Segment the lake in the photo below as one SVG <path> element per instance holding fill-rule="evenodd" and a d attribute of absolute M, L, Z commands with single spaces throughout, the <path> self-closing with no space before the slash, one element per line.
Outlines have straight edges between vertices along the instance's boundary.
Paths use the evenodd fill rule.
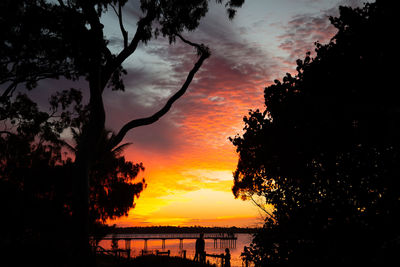
<path fill-rule="evenodd" d="M 239 267 L 244 266 L 240 257 L 241 252 L 243 252 L 244 246 L 249 246 L 252 240 L 252 234 L 247 234 L 239 233 L 234 235 L 237 237 L 235 248 L 230 248 L 231 260 L 231 267 Z M 181 256 L 181 251 L 179 247 L 180 243 L 180 239 L 169 239 L 165 240 L 165 249 L 162 249 L 162 239 L 156 240 L 147 240 L 147 249 L 150 251 L 166 251 L 170 250 L 171 256 Z M 226 244 L 220 248 L 220 242 L 218 239 L 218 248 L 214 248 L 214 239 L 205 239 L 205 249 L 207 254 L 221 254 L 225 252 L 225 248 L 229 246 Z M 195 239 L 183 239 L 183 250 L 186 250 L 186 258 L 193 259 L 195 255 Z M 145 245 L 145 240 L 131 240 L 131 257 L 139 256 Z M 98 245 L 106 249 L 111 249 L 111 240 L 102 240 Z M 158 237 L 163 236 L 162 234 L 140 234 L 141 237 Z M 210 263 L 217 263 L 220 267 L 220 260 L 215 258 L 207 257 Z M 118 248 L 125 249 L 125 240 L 118 240 Z M 130 236 L 134 237 L 136 235 L 132 233 Z M 204 234 L 207 238 L 207 233 Z M 193 237 L 193 234 L 189 235 Z M 198 236 L 200 234 L 194 234 Z"/>

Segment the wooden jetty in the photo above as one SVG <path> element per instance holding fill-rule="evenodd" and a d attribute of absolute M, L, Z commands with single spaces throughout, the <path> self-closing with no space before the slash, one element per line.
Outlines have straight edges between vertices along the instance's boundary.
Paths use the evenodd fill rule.
<path fill-rule="evenodd" d="M 176 233 L 172 234 L 111 234 L 101 238 L 92 237 L 91 240 L 112 240 L 116 241 L 123 240 L 125 241 L 125 251 L 130 251 L 131 247 L 131 241 L 136 240 L 144 240 L 144 246 L 143 251 L 148 251 L 147 240 L 161 240 L 161 248 L 164 249 L 166 248 L 165 241 L 168 240 L 180 240 L 179 247 L 180 250 L 183 250 L 184 246 L 184 240 L 195 240 L 199 238 L 199 234 L 187 233 Z M 203 238 L 213 240 L 214 248 L 236 248 L 237 235 L 231 233 L 205 233 Z"/>

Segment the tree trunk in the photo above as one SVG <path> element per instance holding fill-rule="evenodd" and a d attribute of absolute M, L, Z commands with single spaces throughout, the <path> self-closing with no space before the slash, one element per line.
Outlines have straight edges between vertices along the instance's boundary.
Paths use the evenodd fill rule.
<path fill-rule="evenodd" d="M 73 266 L 90 266 L 90 257 L 89 236 L 88 213 L 89 203 L 88 192 L 89 188 L 88 181 L 89 169 L 88 162 L 89 161 L 82 156 L 81 159 L 76 161 L 75 165 L 74 186 L 73 199 L 74 197 L 73 210 L 73 229 L 74 233 L 73 240 L 73 258 L 71 262 Z"/>
<path fill-rule="evenodd" d="M 94 71 L 89 82 L 90 94 L 89 110 L 90 110 L 88 123 L 83 126 L 82 138 L 79 143 L 76 155 L 75 164 L 74 191 L 74 205 L 73 209 L 74 213 L 73 217 L 75 234 L 74 239 L 74 251 L 73 260 L 74 266 L 89 266 L 93 265 L 91 254 L 91 249 L 89 243 L 89 182 L 89 173 L 96 155 L 99 141 L 104 128 L 105 120 L 105 114 L 102 97 L 101 79 L 101 68 L 97 68 L 98 71 Z"/>

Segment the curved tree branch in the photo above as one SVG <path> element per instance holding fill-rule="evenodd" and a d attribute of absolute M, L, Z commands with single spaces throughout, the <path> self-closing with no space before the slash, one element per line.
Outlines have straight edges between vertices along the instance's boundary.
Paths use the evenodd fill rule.
<path fill-rule="evenodd" d="M 119 2 L 118 9 L 119 10 L 118 15 L 120 27 L 121 32 L 123 36 L 124 44 L 125 49 L 128 45 L 128 33 L 125 28 L 123 24 L 122 13 L 122 9 L 121 2 Z"/>
<path fill-rule="evenodd" d="M 210 52 L 208 47 L 202 44 L 197 44 L 189 41 L 182 37 L 181 35 L 177 33 L 176 36 L 178 36 L 183 42 L 192 46 L 196 49 L 199 56 L 204 55 L 209 55 L 206 57 L 210 56 Z"/>
<path fill-rule="evenodd" d="M 5 90 L 0 97 L 0 101 L 2 101 L 6 99 L 8 97 L 12 95 L 12 94 L 15 90 L 18 84 L 18 82 L 14 81 L 5 89 Z"/>
<path fill-rule="evenodd" d="M 252 196 L 250 198 L 253 203 L 254 204 L 264 212 L 271 218 L 275 219 L 275 217 L 269 212 L 260 204 L 257 201 L 256 202 Z"/>
<path fill-rule="evenodd" d="M 135 52 L 138 46 L 139 42 L 143 40 L 147 26 L 151 25 L 152 21 L 155 19 L 156 15 L 154 12 L 149 11 L 144 17 L 139 20 L 136 32 L 132 39 L 128 45 L 128 39 L 127 33 L 121 24 L 120 24 L 124 39 L 124 49 L 112 60 L 108 62 L 104 68 L 104 72 L 103 72 L 101 84 L 102 90 L 104 90 L 110 78 L 116 69 L 131 55 Z M 122 13 L 119 15 L 120 23 L 122 23 Z M 114 11 L 118 14 L 116 10 Z"/>
<path fill-rule="evenodd" d="M 119 2 L 118 5 L 118 12 L 116 8 L 113 4 L 110 4 L 110 5 L 114 11 L 117 17 L 118 17 L 121 33 L 123 37 L 124 48 L 127 48 L 128 44 L 128 33 L 125 28 L 123 24 L 122 13 L 122 9 L 121 2 Z"/>
<path fill-rule="evenodd" d="M 172 96 L 162 108 L 151 116 L 143 118 L 133 120 L 125 124 L 115 136 L 111 139 L 110 144 L 111 149 L 118 145 L 126 135 L 128 131 L 134 128 L 142 126 L 151 124 L 157 121 L 169 111 L 175 101 L 176 101 L 185 93 L 189 86 L 194 76 L 200 68 L 205 59 L 207 59 L 210 55 L 209 49 L 205 46 L 201 44 L 201 45 L 188 41 L 181 36 L 177 34 L 178 37 L 184 42 L 196 48 L 200 56 L 194 66 L 189 73 L 184 83 L 180 89 Z"/>
<path fill-rule="evenodd" d="M 0 135 L 4 134 L 11 135 L 9 136 L 14 135 L 15 135 L 15 134 L 9 131 L 5 130 L 1 130 L 0 133 Z"/>

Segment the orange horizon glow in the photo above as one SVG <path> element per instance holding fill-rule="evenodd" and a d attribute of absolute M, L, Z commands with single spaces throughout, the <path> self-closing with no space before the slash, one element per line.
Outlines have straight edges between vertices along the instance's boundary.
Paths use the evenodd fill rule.
<path fill-rule="evenodd" d="M 180 149 L 166 155 L 144 150 L 133 146 L 126 151 L 125 157 L 130 160 L 139 159 L 147 169 L 137 177 L 146 179 L 147 187 L 141 194 L 140 198 L 135 200 L 136 207 L 130 211 L 128 217 L 123 217 L 107 223 L 123 227 L 136 226 L 219 226 L 256 227 L 262 225 L 263 220 L 258 208 L 249 202 L 235 199 L 231 191 L 233 184 L 233 178 L 232 174 L 236 167 L 237 161 L 237 155 L 233 146 L 228 139 L 228 132 L 226 125 L 217 123 L 212 118 L 205 114 L 204 116 L 195 118 L 202 123 L 193 124 L 185 121 L 178 129 L 177 138 L 188 140 L 196 139 L 196 142 L 188 142 Z M 241 124 L 241 114 L 249 108 L 244 106 L 237 112 L 239 117 L 235 119 Z M 232 137 L 236 134 L 235 129 L 240 126 L 233 125 L 228 127 Z M 233 113 L 227 112 L 227 117 Z M 227 118 L 228 122 L 232 118 Z"/>
<path fill-rule="evenodd" d="M 147 187 L 135 201 L 136 205 L 127 216 L 106 223 L 121 226 L 222 226 L 253 227 L 263 225 L 266 214 L 249 201 L 235 199 L 231 190 L 238 157 L 234 146 L 227 139 L 243 132 L 243 118 L 252 109 L 264 110 L 264 88 L 273 83 L 274 79 L 284 76 L 286 72 L 295 73 L 296 58 L 304 58 L 305 52 L 313 50 L 314 41 L 327 42 L 336 31 L 330 24 L 327 15 L 332 9 L 332 3 L 314 2 L 303 6 L 297 1 L 290 2 L 246 1 L 233 21 L 222 15 L 225 10 L 216 4 L 209 12 L 196 31 L 184 35 L 194 42 L 207 44 L 211 50 L 211 57 L 207 59 L 195 77 L 186 93 L 173 106 L 169 113 L 154 124 L 134 130 L 127 135 L 124 141 L 134 143 L 125 151 L 125 157 L 132 162 L 142 162 L 146 170 L 138 175 L 138 180 L 145 178 Z M 177 91 L 195 61 L 195 53 L 192 48 L 178 42 L 172 45 L 160 37 L 154 46 L 142 46 L 141 52 L 133 62 L 126 78 L 126 91 L 118 97 L 105 98 L 109 116 L 107 122 L 111 129 L 119 129 L 123 123 L 135 116 L 143 117 L 152 114 L 164 105 L 169 96 Z"/>

